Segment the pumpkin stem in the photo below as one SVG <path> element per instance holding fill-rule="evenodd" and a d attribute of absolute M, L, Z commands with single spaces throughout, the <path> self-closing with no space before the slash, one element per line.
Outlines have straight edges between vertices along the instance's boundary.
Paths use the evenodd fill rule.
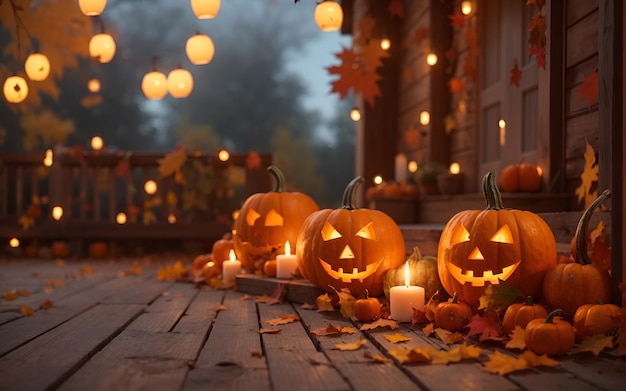
<path fill-rule="evenodd" d="M 344 192 L 342 200 L 342 208 L 350 210 L 357 209 L 356 204 L 356 190 L 358 187 L 365 179 L 361 176 L 357 176 L 348 184 Z"/>
<path fill-rule="evenodd" d="M 496 175 L 492 172 L 488 172 L 483 178 L 483 190 L 485 198 L 487 202 L 487 210 L 499 210 L 504 209 L 501 193 L 500 192 L 496 185 Z"/>
<path fill-rule="evenodd" d="M 368 289 L 365 289 L 365 298 L 368 299 L 369 299 L 369 293 Z"/>
<path fill-rule="evenodd" d="M 533 306 L 534 304 L 533 298 L 531 296 L 527 296 L 526 298 L 526 302 L 525 305 Z"/>
<path fill-rule="evenodd" d="M 271 190 L 274 192 L 282 192 L 284 191 L 284 187 L 285 179 L 284 175 L 276 166 L 272 165 L 270 165 L 267 169 L 270 174 L 272 174 L 275 180 L 275 187 Z"/>
<path fill-rule="evenodd" d="M 422 256 L 421 251 L 420 251 L 418 246 L 415 246 L 413 249 L 413 251 L 410 257 L 411 259 L 420 260 L 422 259 Z"/>
<path fill-rule="evenodd" d="M 560 309 L 556 309 L 554 310 L 548 314 L 544 322 L 544 323 L 549 324 L 547 323 L 552 324 L 556 315 L 561 315 L 563 311 Z"/>
<path fill-rule="evenodd" d="M 586 234 L 589 222 L 593 213 L 598 206 L 607 199 L 611 197 L 612 193 L 609 189 L 606 189 L 593 201 L 583 213 L 578 223 L 575 234 L 575 261 L 583 265 L 592 263 L 587 253 Z"/>
<path fill-rule="evenodd" d="M 458 293 L 456 292 L 454 292 L 453 297 L 451 303 L 454 304 L 458 303 Z"/>

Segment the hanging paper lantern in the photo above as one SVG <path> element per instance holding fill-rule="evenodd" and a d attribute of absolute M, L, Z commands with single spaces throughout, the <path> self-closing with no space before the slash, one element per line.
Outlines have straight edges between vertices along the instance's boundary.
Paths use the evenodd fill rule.
<path fill-rule="evenodd" d="M 327 0 L 320 3 L 316 6 L 314 14 L 315 20 L 320 29 L 325 32 L 335 31 L 339 29 L 343 22 L 343 11 L 341 5 L 334 1 Z"/>
<path fill-rule="evenodd" d="M 186 53 L 191 63 L 195 65 L 201 65 L 210 63 L 215 53 L 214 44 L 210 37 L 203 34 L 197 33 L 188 39 L 185 47 Z"/>
<path fill-rule="evenodd" d="M 218 13 L 220 8 L 221 0 L 191 0 L 191 7 L 198 19 L 211 19 L 215 17 Z"/>
<path fill-rule="evenodd" d="M 188 96 L 193 89 L 193 78 L 191 73 L 187 70 L 180 67 L 173 70 L 168 74 L 167 80 L 168 90 L 171 95 L 175 98 L 184 98 Z"/>
<path fill-rule="evenodd" d="M 142 80 L 142 90 L 145 96 L 149 99 L 162 99 L 167 93 L 168 89 L 168 85 L 167 80 L 164 74 L 155 70 L 146 74 L 145 74 Z"/>
<path fill-rule="evenodd" d="M 48 76 L 50 72 L 50 64 L 49 60 L 45 54 L 39 53 L 33 53 L 26 59 L 25 66 L 25 70 L 27 75 L 31 80 L 36 81 L 41 81 L 45 80 Z"/>
<path fill-rule="evenodd" d="M 106 5 L 107 0 L 78 0 L 79 6 L 83 14 L 89 16 L 95 16 L 100 15 L 103 11 Z"/>
<path fill-rule="evenodd" d="M 116 49 L 116 45 L 111 35 L 104 33 L 99 33 L 92 37 L 89 43 L 89 51 L 92 58 L 96 58 L 101 63 L 107 63 L 111 61 L 115 54 Z"/>
<path fill-rule="evenodd" d="M 6 99 L 9 103 L 19 103 L 25 100 L 28 95 L 28 86 L 26 81 L 23 77 L 15 75 L 8 78 L 5 81 L 3 89 L 4 95 Z"/>

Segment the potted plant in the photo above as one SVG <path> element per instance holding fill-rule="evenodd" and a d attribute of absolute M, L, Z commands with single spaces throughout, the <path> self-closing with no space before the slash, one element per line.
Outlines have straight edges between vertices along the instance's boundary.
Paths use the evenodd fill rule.
<path fill-rule="evenodd" d="M 447 172 L 446 168 L 443 164 L 436 162 L 427 162 L 426 164 L 420 165 L 416 173 L 417 175 L 417 181 L 421 188 L 423 194 L 439 194 L 439 190 L 437 181 L 439 175 Z"/>

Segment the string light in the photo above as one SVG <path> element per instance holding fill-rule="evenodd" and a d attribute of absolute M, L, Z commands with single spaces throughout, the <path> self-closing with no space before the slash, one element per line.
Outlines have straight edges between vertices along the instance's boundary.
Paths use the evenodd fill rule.
<path fill-rule="evenodd" d="M 191 0 L 190 4 L 192 9 L 194 13 L 198 19 L 211 19 L 216 17 L 219 11 L 221 3 L 221 0 Z"/>
<path fill-rule="evenodd" d="M 156 193 L 157 189 L 157 183 L 153 180 L 147 180 L 144 184 L 144 189 L 147 194 L 152 195 Z"/>
<path fill-rule="evenodd" d="M 107 1 L 105 0 L 78 0 L 80 10 L 84 15 L 89 16 L 95 16 L 100 15 L 103 11 L 106 5 Z"/>
<path fill-rule="evenodd" d="M 7 78 L 4 83 L 3 90 L 5 98 L 9 103 L 20 103 L 25 100 L 28 95 L 29 90 L 28 85 L 26 81 L 23 77 L 16 75 Z"/>
<path fill-rule="evenodd" d="M 425 126 L 429 124 L 431 119 L 430 117 L 430 113 L 429 112 L 424 110 L 425 111 L 420 112 L 419 121 L 421 125 Z"/>
<path fill-rule="evenodd" d="M 391 41 L 387 38 L 383 38 L 380 43 L 381 50 L 382 49 L 386 51 L 390 49 L 391 45 Z"/>
<path fill-rule="evenodd" d="M 467 0 L 465 0 L 461 2 L 461 10 L 462 14 L 467 16 L 467 15 L 471 14 L 472 10 L 472 2 Z"/>
<path fill-rule="evenodd" d="M 99 80 L 97 78 L 93 78 L 89 80 L 87 86 L 89 91 L 93 93 L 95 93 L 99 92 L 101 88 L 101 84 Z"/>
<path fill-rule="evenodd" d="M 426 61 L 429 66 L 433 66 L 437 64 L 438 62 L 438 58 L 437 54 L 430 52 L 426 57 Z"/>
<path fill-rule="evenodd" d="M 197 33 L 186 40 L 185 48 L 187 56 L 191 63 L 195 65 L 202 65 L 210 63 L 214 57 L 215 49 L 214 43 L 209 36 L 199 33 Z"/>
<path fill-rule="evenodd" d="M 319 3 L 315 8 L 314 17 L 317 24 L 320 29 L 325 32 L 337 31 L 341 26 L 343 22 L 343 11 L 341 5 L 334 1 L 326 0 Z"/>
<path fill-rule="evenodd" d="M 193 89 L 194 84 L 192 74 L 187 70 L 181 67 L 177 68 L 168 73 L 167 80 L 167 84 L 169 93 L 175 98 L 184 98 L 190 95 Z"/>
<path fill-rule="evenodd" d="M 113 58 L 115 54 L 116 50 L 116 45 L 114 40 L 110 34 L 104 33 L 98 33 L 92 37 L 89 43 L 89 52 L 91 57 L 98 60 L 101 63 L 106 63 L 110 62 Z"/>
<path fill-rule="evenodd" d="M 229 160 L 230 159 L 230 155 L 228 151 L 225 149 L 223 149 L 218 152 L 218 159 L 223 162 L 225 162 Z"/>
<path fill-rule="evenodd" d="M 361 114 L 359 109 L 357 108 L 353 108 L 350 113 L 350 117 L 354 122 L 358 122 L 361 118 Z"/>
<path fill-rule="evenodd" d="M 45 80 L 48 76 L 50 72 L 50 62 L 47 56 L 41 53 L 31 53 L 25 62 L 25 70 L 26 74 L 31 80 L 36 81 L 41 81 Z"/>

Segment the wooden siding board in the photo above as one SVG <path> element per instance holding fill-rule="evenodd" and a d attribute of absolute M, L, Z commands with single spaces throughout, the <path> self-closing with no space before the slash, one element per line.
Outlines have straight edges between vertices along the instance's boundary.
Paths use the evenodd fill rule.
<path fill-rule="evenodd" d="M 589 57 L 598 50 L 598 37 L 599 15 L 597 11 L 594 11 L 587 16 L 584 20 L 568 29 L 567 32 L 567 47 L 566 66 L 569 67 L 578 63 Z"/>

